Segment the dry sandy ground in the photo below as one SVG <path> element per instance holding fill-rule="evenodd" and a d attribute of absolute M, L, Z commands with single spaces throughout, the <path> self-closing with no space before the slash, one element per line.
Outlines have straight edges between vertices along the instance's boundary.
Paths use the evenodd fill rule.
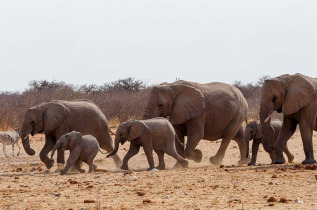
<path fill-rule="evenodd" d="M 239 152 L 236 143 L 232 142 L 229 146 L 224 161 L 224 167 L 214 166 L 209 163 L 209 156 L 214 155 L 220 144 L 215 142 L 203 141 L 198 146 L 203 152 L 203 161 L 198 164 L 191 161 L 189 168 L 175 170 L 171 169 L 175 161 L 171 157 L 165 156 L 168 168 L 164 171 L 150 172 L 144 170 L 148 167 L 143 151 L 130 160 L 130 168 L 135 172 L 126 175 L 123 171 L 116 170 L 112 159 L 106 159 L 104 155 L 99 153 L 95 162 L 99 168 L 108 170 L 108 172 L 97 172 L 93 173 L 60 175 L 54 172 L 55 168 L 47 171 L 37 156 L 44 142 L 39 135 L 32 139 L 31 145 L 36 151 L 36 156 L 30 157 L 22 150 L 22 156 L 8 159 L 1 154 L 0 163 L 0 176 L 1 190 L 0 209 L 134 209 L 264 209 L 317 209 L 317 170 L 310 170 L 296 164 L 302 161 L 304 157 L 299 131 L 289 141 L 290 150 L 295 156 L 295 163 L 278 166 L 269 166 L 270 159 L 261 146 L 257 162 L 260 166 L 250 167 L 246 166 L 238 167 Z M 122 158 L 127 151 L 128 143 L 119 149 L 119 154 Z M 314 136 L 315 149 L 316 148 L 317 136 L 315 131 Z M 296 198 L 302 199 L 303 203 L 295 203 Z M 267 202 L 270 197 L 274 198 L 276 202 Z M 7 148 L 9 155 L 12 148 Z M 87 170 L 87 165 L 83 167 Z"/>

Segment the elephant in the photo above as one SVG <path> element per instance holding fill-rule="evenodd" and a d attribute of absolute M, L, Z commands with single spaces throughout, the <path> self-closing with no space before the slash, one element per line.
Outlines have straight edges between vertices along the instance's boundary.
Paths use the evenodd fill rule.
<path fill-rule="evenodd" d="M 109 132 L 108 122 L 105 116 L 98 107 L 98 106 L 91 101 L 87 100 L 75 100 L 71 101 L 59 100 L 54 100 L 28 109 L 24 118 L 21 130 L 21 137 L 24 149 L 28 155 L 34 155 L 35 151 L 30 147 L 29 138 L 29 133 L 33 136 L 38 133 L 45 133 L 45 144 L 39 154 L 41 161 L 45 164 L 48 169 L 52 167 L 55 162 L 47 157 L 48 153 L 52 150 L 56 142 L 62 135 L 74 130 L 82 133 L 83 135 L 88 134 L 95 136 L 97 139 L 101 148 L 109 152 L 113 150 L 113 142 Z M 65 161 L 64 156 L 64 151 L 61 150 L 57 152 L 57 160 L 58 170 L 63 169 Z M 112 156 L 117 167 L 121 166 L 122 162 L 118 155 Z"/>
<path fill-rule="evenodd" d="M 97 154 L 100 149 L 99 144 L 96 138 L 91 135 L 86 135 L 82 136 L 80 132 L 73 131 L 68 133 L 61 136 L 56 143 L 56 144 L 52 150 L 51 156 L 51 160 L 53 160 L 53 157 L 56 150 L 60 151 L 60 150 L 64 151 L 65 150 L 70 150 L 70 154 L 65 167 L 61 172 L 62 175 L 67 173 L 70 167 L 74 165 L 80 173 L 84 173 L 86 171 L 83 169 L 81 169 L 81 165 L 82 161 L 86 162 L 89 166 L 89 170 L 88 173 L 90 173 L 97 167 L 92 163 Z"/>
<path fill-rule="evenodd" d="M 215 156 L 210 157 L 210 162 L 217 165 L 221 164 L 226 150 L 231 140 L 235 140 L 238 144 L 240 152 L 241 158 L 238 163 L 241 164 L 246 164 L 250 161 L 246 156 L 246 147 L 244 139 L 244 129 L 242 124 L 245 120 L 247 115 L 248 105 L 244 97 L 239 89 L 231 85 L 219 82 L 215 82 L 204 84 L 180 80 L 173 83 L 163 83 L 151 89 L 146 108 L 142 119 L 149 119 L 155 117 L 167 117 L 174 127 L 178 137 L 183 144 L 185 135 L 187 139 L 186 147 L 177 145 L 177 151 L 183 157 L 199 162 L 202 160 L 202 153 L 199 149 L 195 149 L 201 139 L 213 141 L 222 139 L 220 147 Z"/>
<path fill-rule="evenodd" d="M 305 159 L 301 164 L 311 164 L 316 163 L 313 152 L 313 145 L 312 140 L 313 130 L 317 131 L 317 78 L 312 78 L 298 73 L 293 75 L 286 74 L 275 78 L 265 80 L 261 92 L 261 98 L 260 111 L 259 115 L 263 134 L 263 144 L 265 151 L 269 153 L 272 158 L 274 158 L 273 164 L 282 164 L 286 162 L 283 156 L 283 149 L 285 144 L 294 133 L 296 129 L 297 125 L 299 125 L 301 135 L 305 154 Z M 270 142 L 269 134 L 271 114 L 275 111 L 284 115 L 281 131 L 275 143 L 274 147 L 271 147 Z"/>
<path fill-rule="evenodd" d="M 115 148 L 111 153 L 106 156 L 109 157 L 117 153 L 119 146 L 119 142 L 123 145 L 126 141 L 130 141 L 130 148 L 123 160 L 123 165 L 122 163 L 121 169 L 128 170 L 128 162 L 131 157 L 135 155 L 139 152 L 140 146 L 142 146 L 146 155 L 148 162 L 150 166 L 148 170 L 152 170 L 154 167 L 154 162 L 152 153 L 154 148 L 154 151 L 158 154 L 159 165 L 155 168 L 161 170 L 165 169 L 164 154 L 165 153 L 173 157 L 184 167 L 188 167 L 188 161 L 180 156 L 177 152 L 175 144 L 181 144 L 179 141 L 174 129 L 170 122 L 167 119 L 158 117 L 160 118 L 156 118 L 145 120 L 133 120 L 127 121 L 119 125 L 116 133 L 115 140 Z"/>
<path fill-rule="evenodd" d="M 251 160 L 248 164 L 249 166 L 254 165 L 255 165 L 258 151 L 259 147 L 259 144 L 262 143 L 262 131 L 261 126 L 259 121 L 251 121 L 246 125 L 245 130 L 245 137 L 247 154 L 248 154 L 249 148 L 249 143 L 252 139 L 253 140 L 252 147 L 252 155 Z M 274 146 L 274 144 L 280 132 L 282 126 L 282 122 L 279 120 L 273 120 L 275 121 L 271 121 L 269 133 L 270 139 L 270 144 Z M 288 162 L 291 163 L 294 159 L 294 155 L 290 153 L 286 144 L 283 149 L 284 153 L 286 154 L 288 158 Z M 272 162 L 274 161 L 272 158 Z"/>

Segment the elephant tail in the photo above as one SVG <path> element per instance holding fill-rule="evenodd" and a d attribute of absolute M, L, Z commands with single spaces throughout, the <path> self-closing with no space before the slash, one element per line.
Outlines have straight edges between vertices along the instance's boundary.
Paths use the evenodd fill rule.
<path fill-rule="evenodd" d="M 184 145 L 179 139 L 176 133 L 175 135 L 175 144 L 178 144 L 182 146 L 183 148 L 184 146 Z"/>
<path fill-rule="evenodd" d="M 99 149 L 99 152 L 103 154 L 108 154 L 105 152 L 101 151 L 101 149 Z"/>
<path fill-rule="evenodd" d="M 116 134 L 112 132 L 110 128 L 109 127 L 109 131 L 111 135 L 115 135 Z"/>

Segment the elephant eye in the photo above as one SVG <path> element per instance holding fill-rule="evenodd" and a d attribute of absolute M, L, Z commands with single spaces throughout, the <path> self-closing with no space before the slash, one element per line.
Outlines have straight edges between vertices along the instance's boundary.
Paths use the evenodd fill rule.
<path fill-rule="evenodd" d="M 34 124 L 35 122 L 36 121 L 31 121 L 31 124 Z"/>
<path fill-rule="evenodd" d="M 161 107 L 164 105 L 162 104 L 157 105 L 160 107 Z"/>
<path fill-rule="evenodd" d="M 277 98 L 275 95 L 272 99 L 272 102 L 275 103 Z"/>

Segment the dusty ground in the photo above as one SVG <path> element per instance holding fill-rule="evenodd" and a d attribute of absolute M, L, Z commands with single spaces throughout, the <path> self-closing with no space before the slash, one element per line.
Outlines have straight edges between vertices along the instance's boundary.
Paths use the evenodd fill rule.
<path fill-rule="evenodd" d="M 203 161 L 198 164 L 191 161 L 188 169 L 171 170 L 175 161 L 170 157 L 166 156 L 168 170 L 155 172 L 144 171 L 148 166 L 143 151 L 130 160 L 130 168 L 135 172 L 128 174 L 116 169 L 112 160 L 99 153 L 95 162 L 99 168 L 108 170 L 108 172 L 97 172 L 90 174 L 68 174 L 63 176 L 53 172 L 56 169 L 46 170 L 44 165 L 40 161 L 38 155 L 44 141 L 38 136 L 32 139 L 31 145 L 36 151 L 36 155 L 32 157 L 27 155 L 22 148 L 20 157 L 7 159 L 1 153 L 0 178 L 1 187 L 0 194 L 0 209 L 79 209 L 83 207 L 87 209 L 214 209 L 222 208 L 229 209 L 317 209 L 317 170 L 311 170 L 295 165 L 305 159 L 299 131 L 289 141 L 289 149 L 295 156 L 295 163 L 281 166 L 274 166 L 266 165 L 271 162 L 261 145 L 257 163 L 262 165 L 253 167 L 237 167 L 239 153 L 236 142 L 232 142 L 229 146 L 224 161 L 224 167 L 214 166 L 209 163 L 209 157 L 215 153 L 220 144 L 215 142 L 201 141 L 198 147 L 203 150 Z M 127 144 L 119 149 L 119 154 L 122 158 L 126 152 Z M 317 136 L 315 131 L 314 136 L 314 148 L 316 149 Z M 277 202 L 267 202 L 270 197 L 274 198 Z M 295 203 L 296 198 L 302 199 L 303 203 Z M 11 155 L 11 148 L 7 148 L 7 153 Z"/>

